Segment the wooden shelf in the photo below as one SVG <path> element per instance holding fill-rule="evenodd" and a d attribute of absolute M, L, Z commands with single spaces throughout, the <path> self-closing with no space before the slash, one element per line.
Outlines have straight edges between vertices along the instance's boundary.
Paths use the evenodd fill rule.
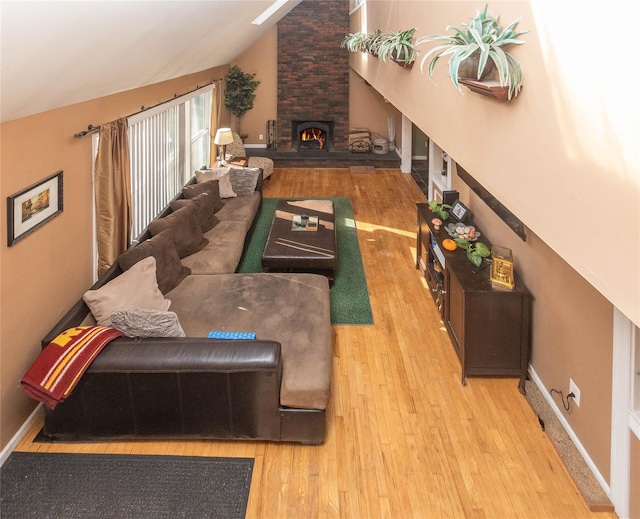
<path fill-rule="evenodd" d="M 509 101 L 508 94 L 509 90 L 509 86 L 501 86 L 499 82 L 494 80 L 485 80 L 481 81 L 469 79 L 458 79 L 459 83 L 464 85 L 474 92 L 497 100 L 503 102 Z"/>

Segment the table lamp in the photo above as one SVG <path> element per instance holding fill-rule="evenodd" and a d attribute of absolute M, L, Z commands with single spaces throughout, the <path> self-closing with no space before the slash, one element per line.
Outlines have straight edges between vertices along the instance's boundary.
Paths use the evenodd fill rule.
<path fill-rule="evenodd" d="M 233 143 L 233 136 L 232 132 L 230 128 L 219 128 L 216 133 L 214 140 L 214 143 L 219 146 L 222 146 L 222 152 L 220 156 L 219 165 L 224 166 L 226 163 L 226 145 Z"/>

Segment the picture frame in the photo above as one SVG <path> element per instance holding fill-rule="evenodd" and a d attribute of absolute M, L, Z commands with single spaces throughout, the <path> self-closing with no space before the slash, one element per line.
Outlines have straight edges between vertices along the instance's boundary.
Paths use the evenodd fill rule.
<path fill-rule="evenodd" d="M 467 220 L 470 212 L 468 208 L 462 203 L 457 199 L 453 204 L 449 212 L 449 213 L 453 215 L 458 221 L 463 222 Z"/>
<path fill-rule="evenodd" d="M 63 212 L 63 171 L 61 170 L 7 197 L 7 222 L 8 230 L 7 234 L 8 246 L 12 246 L 58 215 Z"/>

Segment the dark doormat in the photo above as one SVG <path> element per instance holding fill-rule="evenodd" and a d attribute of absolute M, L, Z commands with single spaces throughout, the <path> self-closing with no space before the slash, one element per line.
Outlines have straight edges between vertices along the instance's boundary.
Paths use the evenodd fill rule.
<path fill-rule="evenodd" d="M 610 500 L 585 460 L 551 407 L 542 394 L 538 386 L 532 380 L 526 380 L 525 385 L 527 401 L 537 415 L 541 426 L 567 469 L 586 505 L 591 512 L 613 512 L 614 508 Z"/>
<path fill-rule="evenodd" d="M 35 453 L 13 452 L 1 467 L 0 500 L 0 515 L 3 519 L 32 517 L 37 518 L 137 518 L 245 518 L 254 460 L 249 458 L 215 458 L 174 456 Z"/>

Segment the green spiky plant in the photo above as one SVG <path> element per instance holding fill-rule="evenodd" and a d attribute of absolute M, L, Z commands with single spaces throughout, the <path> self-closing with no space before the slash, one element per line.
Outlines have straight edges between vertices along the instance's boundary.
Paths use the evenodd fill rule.
<path fill-rule="evenodd" d="M 341 48 L 345 48 L 351 52 L 365 52 L 369 51 L 371 37 L 372 36 L 362 32 L 353 33 L 347 34 L 344 38 L 341 43 Z"/>
<path fill-rule="evenodd" d="M 414 36 L 415 28 L 396 32 L 391 31 L 383 35 L 377 49 L 377 55 L 384 63 L 389 58 L 405 66 L 414 62 L 418 54 L 418 50 L 414 42 Z"/>
<path fill-rule="evenodd" d="M 421 71 L 423 71 L 424 65 L 429 59 L 428 70 L 429 77 L 433 80 L 433 71 L 439 59 L 445 56 L 449 56 L 449 74 L 454 85 L 462 92 L 458 79 L 460 66 L 465 59 L 479 56 L 479 62 L 476 80 L 481 78 L 489 60 L 493 62 L 497 71 L 500 85 L 508 87 L 508 99 L 518 95 L 523 83 L 523 73 L 522 68 L 518 61 L 502 47 L 513 45 L 519 45 L 525 42 L 516 38 L 529 31 L 516 32 L 516 27 L 522 18 L 516 20 L 502 30 L 498 18 L 487 14 L 488 4 L 482 11 L 478 11 L 469 24 L 464 24 L 460 27 L 447 26 L 446 30 L 453 30 L 455 35 L 432 35 L 423 37 L 417 40 L 417 45 L 429 42 L 442 42 L 427 52 L 421 60 Z"/>
<path fill-rule="evenodd" d="M 261 81 L 255 79 L 256 74 L 245 73 L 238 65 L 233 65 L 225 77 L 226 82 L 224 103 L 226 108 L 236 117 L 236 129 L 238 134 L 241 134 L 241 119 L 248 111 L 252 109 L 255 97 L 255 91 Z"/>
<path fill-rule="evenodd" d="M 376 29 L 373 33 L 368 36 L 366 43 L 366 47 L 368 52 L 377 57 L 378 55 L 378 49 L 383 39 L 383 35 L 380 29 Z"/>

